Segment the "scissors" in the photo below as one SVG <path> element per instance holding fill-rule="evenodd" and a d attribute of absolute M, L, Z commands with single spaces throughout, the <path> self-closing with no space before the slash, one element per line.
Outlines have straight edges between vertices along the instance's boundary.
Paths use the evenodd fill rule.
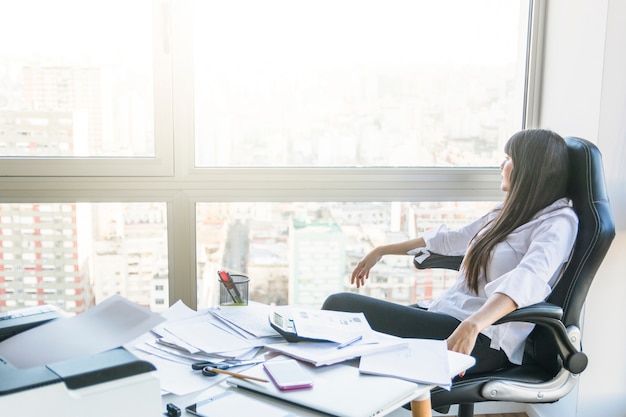
<path fill-rule="evenodd" d="M 248 360 L 248 361 L 232 359 L 233 360 L 225 360 L 221 362 L 205 361 L 194 362 L 191 366 L 193 370 L 201 370 L 204 376 L 216 376 L 218 373 L 211 371 L 211 368 L 215 369 L 224 370 L 228 369 L 232 367 L 243 366 L 248 365 L 252 365 L 264 362 L 265 360 L 258 359 L 256 360 Z"/>

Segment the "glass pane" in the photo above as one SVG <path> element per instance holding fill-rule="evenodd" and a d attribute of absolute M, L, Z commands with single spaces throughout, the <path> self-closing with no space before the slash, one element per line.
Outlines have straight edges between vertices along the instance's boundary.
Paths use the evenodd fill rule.
<path fill-rule="evenodd" d="M 287 166 L 492 166 L 506 139 L 522 127 L 529 1 L 473 0 L 415 0 L 345 1 L 323 0 L 310 3 L 286 0 L 250 1 L 215 1 L 195 0 L 195 81 L 196 165 L 200 167 Z"/>
<path fill-rule="evenodd" d="M 493 207 L 496 202 L 448 202 L 410 203 L 406 202 L 376 203 L 202 203 L 197 205 L 198 308 L 217 305 L 219 293 L 217 271 L 223 268 L 232 273 L 247 275 L 250 279 L 249 294 L 252 301 L 282 305 L 289 304 L 319 307 L 327 296 L 335 292 L 355 290 L 349 283 L 351 273 L 357 262 L 375 246 L 406 240 L 421 234 L 426 230 L 444 223 L 453 230 L 475 219 Z M 366 294 L 404 304 L 430 300 L 452 284 L 457 274 L 453 271 L 435 270 L 419 271 L 414 268 L 411 256 L 387 256 L 372 269 L 369 280 L 360 292 Z"/>
<path fill-rule="evenodd" d="M 153 157 L 155 153 L 154 128 L 152 33 L 152 0 L 117 0 L 95 1 L 71 0 L 20 0 L 3 7 L 0 17 L 0 38 L 4 39 L 0 54 L 0 156 L 43 157 Z"/>
<path fill-rule="evenodd" d="M 69 312 L 79 313 L 114 294 L 118 294 L 155 311 L 164 311 L 169 305 L 166 203 L 37 203 L 33 204 L 0 204 L 0 310 L 8 310 L 44 304 L 53 304 Z"/>

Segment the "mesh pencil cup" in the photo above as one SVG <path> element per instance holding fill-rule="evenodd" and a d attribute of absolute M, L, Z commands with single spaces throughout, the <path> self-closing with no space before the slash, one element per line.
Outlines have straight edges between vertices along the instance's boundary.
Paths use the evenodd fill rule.
<path fill-rule="evenodd" d="M 230 274 L 232 283 L 225 282 L 220 280 L 219 283 L 220 286 L 219 301 L 220 306 L 244 306 L 248 305 L 248 297 L 249 277 L 244 275 Z"/>

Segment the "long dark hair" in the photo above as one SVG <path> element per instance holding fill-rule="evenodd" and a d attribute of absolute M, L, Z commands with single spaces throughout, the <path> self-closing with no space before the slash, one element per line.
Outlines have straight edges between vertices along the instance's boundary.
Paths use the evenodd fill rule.
<path fill-rule="evenodd" d="M 505 153 L 513 160 L 513 168 L 511 173 L 509 189 L 499 212 L 493 220 L 483 227 L 484 232 L 476 235 L 465 256 L 463 266 L 466 272 L 466 286 L 475 293 L 478 293 L 478 279 L 481 272 L 485 272 L 494 247 L 515 229 L 529 221 L 540 210 L 566 195 L 567 177 L 569 163 L 567 147 L 562 137 L 550 130 L 535 129 L 521 131 L 513 135 L 505 144 Z"/>

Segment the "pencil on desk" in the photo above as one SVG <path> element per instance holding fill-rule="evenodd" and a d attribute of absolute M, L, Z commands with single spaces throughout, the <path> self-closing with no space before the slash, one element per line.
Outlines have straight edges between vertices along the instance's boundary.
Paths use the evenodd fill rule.
<path fill-rule="evenodd" d="M 210 367 L 206 367 L 207 370 L 213 372 L 228 375 L 232 377 L 238 378 L 241 379 L 247 379 L 266 383 L 269 382 L 268 380 L 251 376 L 244 375 L 215 368 Z"/>

